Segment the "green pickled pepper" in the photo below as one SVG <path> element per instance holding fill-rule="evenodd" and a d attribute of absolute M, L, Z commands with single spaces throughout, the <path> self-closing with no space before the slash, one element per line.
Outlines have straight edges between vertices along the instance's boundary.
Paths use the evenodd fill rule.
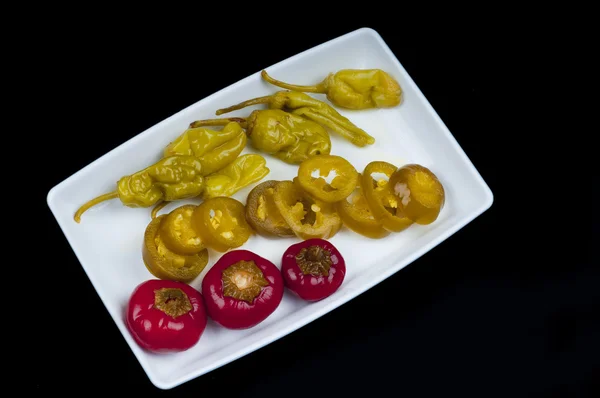
<path fill-rule="evenodd" d="M 273 78 L 264 70 L 260 73 L 263 79 L 273 85 L 286 89 L 295 91 L 325 94 L 328 100 L 335 105 L 344 108 L 358 110 L 373 108 L 384 108 L 395 107 L 401 103 L 403 93 L 398 81 L 388 73 L 380 69 L 345 69 L 337 72 L 328 74 L 326 78 L 318 84 L 310 86 L 290 84 Z"/>
<path fill-rule="evenodd" d="M 133 174 L 124 176 L 117 181 L 117 187 L 116 191 L 101 195 L 83 204 L 75 213 L 74 220 L 79 224 L 82 214 L 90 208 L 104 201 L 117 198 L 126 206 L 134 208 L 149 207 L 156 204 L 160 201 L 171 201 L 195 197 L 201 194 L 204 188 L 204 180 L 201 161 L 193 156 L 173 155 L 162 158 L 152 165 Z"/>
<path fill-rule="evenodd" d="M 202 196 L 203 200 L 223 196 L 229 197 L 249 185 L 262 179 L 270 173 L 270 169 L 266 166 L 266 160 L 262 156 L 255 154 L 247 154 L 237 158 L 236 160 L 221 170 L 205 177 L 205 187 Z"/>
<path fill-rule="evenodd" d="M 199 120 L 190 124 L 190 128 L 198 128 L 202 126 L 214 126 L 228 124 L 235 121 L 245 128 L 252 146 L 259 151 L 276 157 L 289 164 L 298 164 L 310 157 L 323 154 L 329 154 L 331 150 L 331 140 L 326 130 L 319 124 L 295 114 L 278 109 L 254 110 L 247 119 L 241 118 L 215 119 Z"/>
<path fill-rule="evenodd" d="M 279 91 L 271 95 L 251 99 L 229 107 L 220 109 L 216 111 L 216 115 L 227 113 L 250 106 L 261 104 L 266 104 L 271 109 L 280 109 L 294 114 L 317 123 L 326 128 L 330 129 L 355 145 L 359 147 L 374 144 L 375 140 L 372 136 L 352 123 L 349 119 L 343 116 L 327 103 L 316 99 L 305 93 L 296 91 Z"/>
<path fill-rule="evenodd" d="M 244 129 L 237 122 L 228 122 L 221 131 L 216 131 L 200 127 L 193 128 L 189 128 L 172 142 L 168 144 L 164 151 L 164 156 L 181 155 L 190 156 L 194 156 L 199 159 L 202 164 L 202 174 L 206 176 L 215 172 L 225 167 L 232 162 L 238 157 L 245 147 L 247 139 Z"/>

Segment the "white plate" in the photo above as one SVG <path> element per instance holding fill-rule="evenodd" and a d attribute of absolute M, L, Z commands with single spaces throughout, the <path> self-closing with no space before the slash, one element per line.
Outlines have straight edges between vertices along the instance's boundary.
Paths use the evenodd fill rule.
<path fill-rule="evenodd" d="M 192 120 L 214 118 L 215 110 L 250 98 L 275 92 L 277 88 L 262 81 L 258 72 L 192 105 L 134 137 L 53 187 L 48 194 L 47 202 L 82 266 L 113 319 L 153 384 L 162 389 L 169 389 L 232 361 L 280 338 L 338 307 L 395 273 L 443 241 L 489 208 L 493 201 L 493 194 L 444 124 L 377 32 L 367 28 L 357 30 L 296 55 L 267 69 L 270 74 L 278 79 L 307 84 L 320 81 L 329 72 L 347 68 L 380 68 L 389 72 L 398 80 L 404 91 L 404 102 L 397 108 L 353 112 L 339 111 L 376 138 L 376 144 L 366 148 L 357 148 L 332 133 L 332 153 L 347 158 L 360 171 L 372 160 L 385 160 L 398 166 L 410 162 L 420 163 L 434 171 L 444 185 L 447 197 L 446 204 L 437 220 L 428 226 L 415 226 L 380 240 L 370 240 L 343 228 L 331 241 L 347 259 L 347 276 L 342 286 L 335 294 L 320 302 L 307 304 L 286 293 L 278 309 L 262 323 L 251 329 L 240 331 L 226 330 L 211 322 L 197 345 L 184 353 L 156 355 L 144 351 L 134 342 L 124 323 L 124 309 L 132 291 L 140 282 L 153 278 L 142 262 L 141 245 L 144 230 L 150 220 L 150 209 L 129 209 L 116 200 L 106 202 L 87 211 L 78 225 L 72 216 L 80 205 L 91 198 L 114 189 L 117 179 L 145 167 L 159 159 L 165 146 L 184 131 Z M 297 239 L 269 239 L 254 235 L 243 247 L 269 259 L 279 266 L 282 252 Z M 267 164 L 272 172 L 264 179 L 292 179 L 298 168 L 267 156 Z M 212 251 L 210 261 L 204 272 L 191 285 L 200 290 L 202 277 L 220 255 Z M 251 186 L 233 196 L 244 203 Z M 162 213 L 182 204 L 200 202 L 189 200 L 168 205 Z M 251 107 L 225 116 L 246 115 L 255 107 Z"/>

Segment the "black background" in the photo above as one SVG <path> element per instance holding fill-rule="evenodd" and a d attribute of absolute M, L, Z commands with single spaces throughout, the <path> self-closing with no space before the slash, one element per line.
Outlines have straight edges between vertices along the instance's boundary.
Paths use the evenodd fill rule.
<path fill-rule="evenodd" d="M 44 208 L 45 243 L 52 254 L 53 270 L 39 280 L 46 295 L 55 298 L 67 290 L 66 306 L 58 308 L 38 303 L 42 309 L 33 329 L 35 343 L 26 369 L 34 378 L 22 386 L 36 393 L 93 391 L 204 396 L 342 396 L 370 394 L 398 396 L 551 397 L 592 396 L 600 376 L 598 262 L 590 257 L 592 237 L 598 230 L 585 229 L 575 248 L 562 241 L 548 240 L 554 233 L 525 215 L 539 210 L 537 194 L 529 190 L 536 173 L 524 173 L 518 158 L 536 133 L 523 127 L 528 116 L 517 116 L 522 95 L 515 94 L 516 82 L 528 84 L 535 73 L 523 56 L 535 56 L 535 46 L 518 51 L 514 45 L 528 39 L 507 37 L 506 32 L 467 17 L 442 25 L 424 18 L 409 30 L 400 18 L 394 23 L 361 23 L 336 26 L 315 20 L 314 29 L 280 21 L 277 14 L 266 14 L 259 20 L 204 25 L 201 15 L 190 14 L 162 25 L 157 21 L 106 20 L 93 24 L 86 18 L 76 18 L 65 25 L 56 24 L 52 35 L 38 37 L 43 48 L 50 49 L 53 56 L 38 55 L 53 73 L 43 78 L 58 110 L 48 120 L 40 146 L 52 162 L 44 173 L 40 203 L 45 204 L 45 194 L 57 183 L 140 132 L 199 100 L 243 78 L 299 52 L 363 26 L 370 26 L 379 32 L 459 142 L 494 193 L 495 201 L 489 210 L 421 258 L 352 301 L 295 332 L 251 354 L 171 390 L 162 392 L 151 384 L 98 297 L 49 210 Z M 554 213 L 544 214 L 552 226 L 564 222 Z"/>

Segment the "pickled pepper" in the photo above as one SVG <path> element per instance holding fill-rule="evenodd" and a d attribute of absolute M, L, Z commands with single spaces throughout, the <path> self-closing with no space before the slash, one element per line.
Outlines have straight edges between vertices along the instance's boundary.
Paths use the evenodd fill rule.
<path fill-rule="evenodd" d="M 368 204 L 369 209 L 374 218 L 382 224 L 388 231 L 395 232 L 400 232 L 410 227 L 414 222 L 406 217 L 403 213 L 398 202 L 398 198 L 393 192 L 390 186 L 389 179 L 397 169 L 396 165 L 383 161 L 371 161 L 365 168 L 360 178 L 362 192 Z M 373 175 L 383 174 L 388 178 L 375 178 Z"/>
<path fill-rule="evenodd" d="M 273 197 L 275 204 L 281 215 L 297 237 L 304 240 L 314 238 L 328 239 L 337 234 L 343 225 L 340 217 L 335 210 L 334 205 L 330 203 L 326 203 L 316 199 L 303 190 L 297 182 L 286 180 L 278 183 L 275 187 Z"/>
<path fill-rule="evenodd" d="M 393 193 L 399 198 L 399 206 L 402 210 L 403 214 L 417 224 L 426 225 L 431 223 L 437 219 L 445 203 L 445 191 L 443 186 L 439 179 L 430 169 L 418 164 L 407 164 L 396 170 L 391 176 L 389 180 L 390 189 L 393 189 Z"/>
<path fill-rule="evenodd" d="M 195 232 L 191 225 L 192 214 L 197 205 L 188 204 L 177 207 L 166 215 L 159 229 L 159 233 L 165 246 L 170 250 L 181 255 L 189 255 L 198 253 L 206 248 L 200 237 Z"/>
<path fill-rule="evenodd" d="M 380 69 L 345 69 L 328 75 L 322 82 L 312 86 L 290 84 L 274 79 L 264 69 L 261 73 L 262 78 L 269 83 L 282 88 L 295 91 L 326 94 L 328 100 L 338 107 L 356 110 L 375 108 L 395 107 L 401 103 L 402 97 L 402 91 L 400 85 L 391 75 Z"/>
<path fill-rule="evenodd" d="M 199 159 L 193 156 L 174 155 L 163 158 L 152 165 L 135 173 L 125 176 L 118 180 L 116 191 L 104 194 L 87 202 L 78 209 L 73 218 L 78 224 L 82 214 L 95 205 L 104 201 L 117 198 L 126 206 L 134 208 L 149 207 L 156 204 L 160 201 L 170 201 L 190 198 L 200 195 L 204 188 L 204 178 L 202 174 L 202 165 Z"/>
<path fill-rule="evenodd" d="M 182 134 L 169 144 L 164 150 L 164 156 L 180 155 L 193 156 L 197 157 L 202 164 L 202 174 L 205 176 L 220 170 L 232 162 L 238 157 L 245 147 L 247 139 L 246 135 L 240 124 L 233 121 L 224 124 L 224 128 L 220 131 L 216 131 L 199 127 L 193 128 L 189 128 Z"/>
<path fill-rule="evenodd" d="M 388 236 L 391 232 L 384 228 L 381 222 L 374 217 L 369 207 L 369 205 L 362 191 L 361 185 L 359 181 L 355 190 L 348 198 L 335 203 L 335 208 L 342 220 L 343 224 L 353 231 L 369 238 L 378 239 Z"/>
<path fill-rule="evenodd" d="M 342 200 L 348 197 L 354 190 L 358 182 L 358 172 L 351 163 L 342 157 L 335 155 L 320 155 L 307 160 L 301 163 L 298 169 L 298 174 L 297 181 L 304 190 L 314 197 L 322 201 L 329 203 L 334 203 Z M 334 175 L 330 183 L 326 179 L 332 174 Z"/>
<path fill-rule="evenodd" d="M 243 204 L 234 198 L 226 197 L 214 197 L 204 201 L 196 207 L 192 215 L 191 224 L 192 227 L 207 247 L 220 252 L 224 252 L 230 249 L 240 247 L 249 239 L 253 232 L 245 218 L 245 208 Z"/>
<path fill-rule="evenodd" d="M 166 219 L 167 215 L 162 215 L 150 221 L 145 230 L 142 249 L 142 258 L 145 265 L 149 272 L 157 278 L 165 280 L 171 280 L 189 283 L 199 275 L 208 263 L 209 257 L 208 250 L 204 248 L 193 254 L 180 254 L 170 249 L 166 244 L 160 232 L 162 226 Z"/>
<path fill-rule="evenodd" d="M 216 115 L 227 113 L 249 106 L 261 104 L 267 104 L 270 109 L 280 109 L 298 115 L 315 122 L 335 132 L 353 144 L 359 147 L 363 147 L 374 143 L 375 139 L 363 130 L 354 125 L 349 119 L 343 116 L 331 106 L 304 93 L 296 91 L 279 91 L 274 94 L 266 96 L 254 98 L 229 107 L 220 109 L 216 111 Z"/>
<path fill-rule="evenodd" d="M 247 186 L 264 178 L 271 171 L 266 165 L 266 161 L 262 156 L 255 154 L 247 154 L 237 158 L 237 159 L 226 167 L 213 174 L 206 176 L 202 198 L 207 199 L 222 196 L 230 196 Z"/>
<path fill-rule="evenodd" d="M 294 235 L 294 233 L 280 213 L 274 201 L 274 194 L 275 188 L 280 181 L 270 180 L 259 184 L 251 190 L 246 199 L 246 220 L 251 227 L 261 235 L 270 236 L 289 237 Z"/>
<path fill-rule="evenodd" d="M 289 164 L 298 164 L 310 157 L 322 154 L 329 154 L 331 150 L 331 141 L 328 133 L 321 125 L 297 115 L 278 109 L 269 109 L 265 110 L 255 110 L 246 118 L 211 119 L 194 121 L 190 124 L 190 128 L 195 128 L 203 126 L 210 126 L 227 125 L 233 121 L 238 122 L 245 130 L 253 147 L 262 152 L 276 157 Z"/>

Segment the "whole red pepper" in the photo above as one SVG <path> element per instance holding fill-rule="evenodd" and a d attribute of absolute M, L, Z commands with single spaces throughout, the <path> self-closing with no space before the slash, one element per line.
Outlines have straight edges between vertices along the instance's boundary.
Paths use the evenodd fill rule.
<path fill-rule="evenodd" d="M 336 247 L 327 240 L 315 238 L 306 240 L 290 246 L 284 253 L 282 257 L 282 266 L 281 270 L 286 287 L 299 297 L 307 301 L 318 301 L 331 295 L 340 287 L 345 277 L 346 269 L 345 260 Z"/>
<path fill-rule="evenodd" d="M 266 319 L 279 305 L 283 297 L 284 285 L 280 271 L 272 262 L 250 251 L 244 250 L 234 250 L 226 253 L 218 260 L 205 276 L 202 283 L 202 290 L 208 314 L 215 322 L 226 328 L 233 329 L 244 329 L 252 327 Z"/>
<path fill-rule="evenodd" d="M 199 340 L 207 325 L 207 317 L 202 294 L 186 283 L 168 280 L 152 280 L 144 281 L 134 289 L 128 303 L 126 315 L 126 324 L 135 341 L 142 347 L 150 351 L 159 353 L 185 351 L 195 345 Z"/>

